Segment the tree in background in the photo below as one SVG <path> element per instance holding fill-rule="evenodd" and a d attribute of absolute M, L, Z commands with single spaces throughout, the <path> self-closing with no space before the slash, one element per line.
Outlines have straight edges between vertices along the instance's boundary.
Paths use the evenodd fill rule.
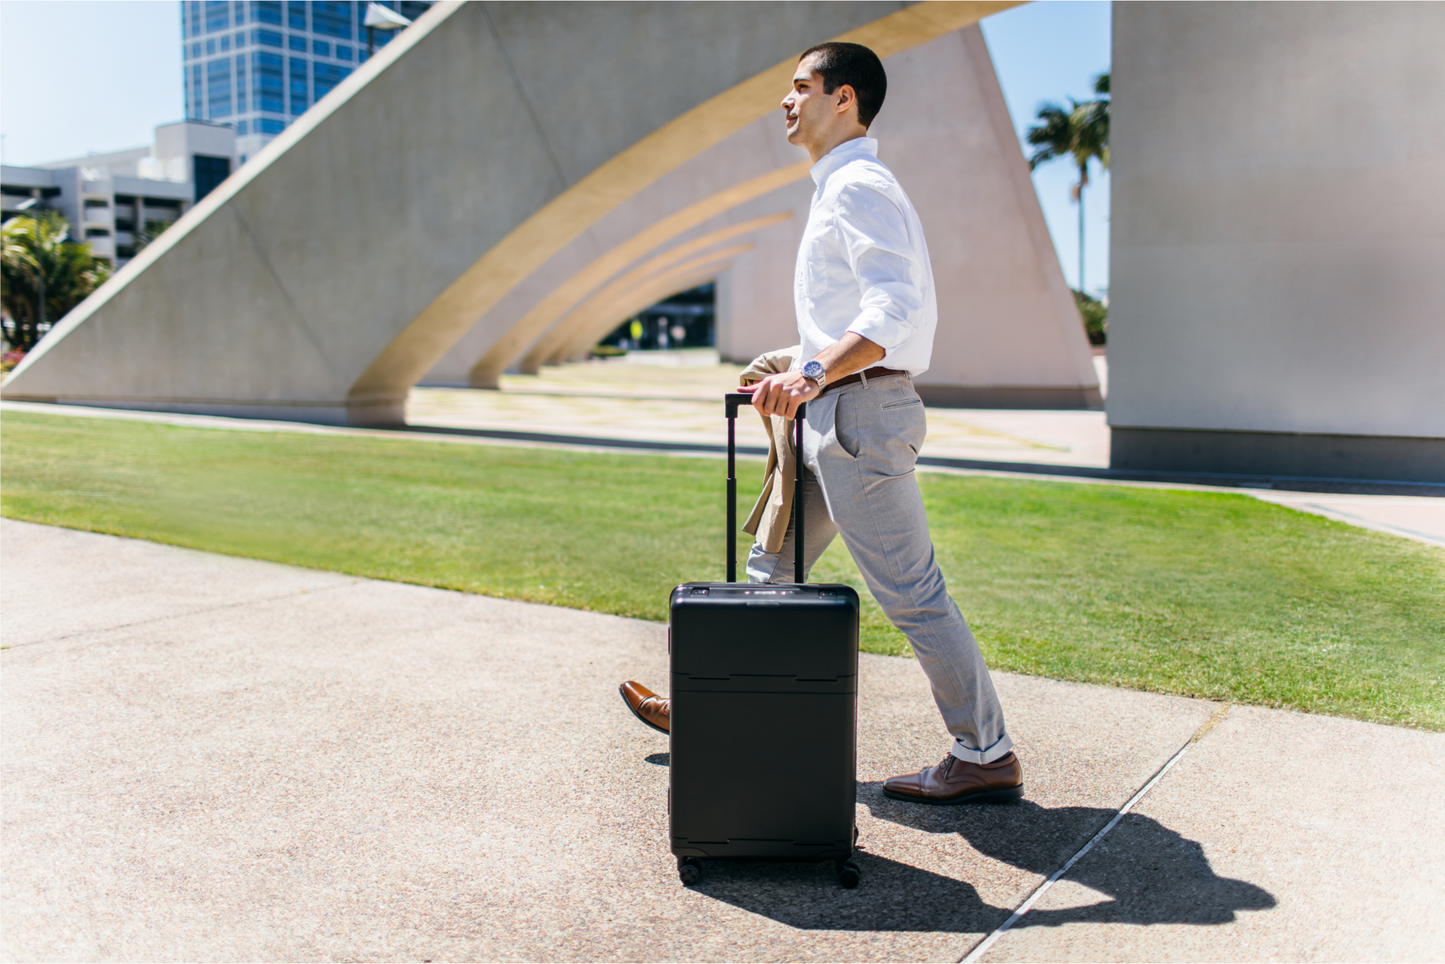
<path fill-rule="evenodd" d="M 0 230 L 0 300 L 7 316 L 3 325 L 4 340 L 11 349 L 28 352 L 53 324 L 83 300 L 111 275 L 109 264 L 93 255 L 89 244 L 70 241 L 66 222 L 60 212 L 46 211 L 36 216 L 19 216 L 5 222 Z"/>
<path fill-rule="evenodd" d="M 1047 161 L 1066 157 L 1071 158 L 1079 170 L 1079 180 L 1072 193 L 1079 206 L 1079 266 L 1078 289 L 1085 292 L 1084 209 L 1084 190 L 1089 184 L 1089 162 L 1096 159 L 1104 169 L 1109 167 L 1109 111 L 1110 75 L 1107 71 L 1095 78 L 1094 89 L 1097 99 L 1081 102 L 1070 99 L 1068 109 L 1054 103 L 1046 103 L 1039 108 L 1037 116 L 1038 123 L 1026 132 L 1026 142 L 1036 149 L 1029 159 L 1031 171 Z"/>
<path fill-rule="evenodd" d="M 1076 306 L 1082 319 L 1086 334 L 1091 345 L 1100 346 L 1106 345 L 1107 307 L 1105 303 L 1079 290 L 1074 290 Z"/>

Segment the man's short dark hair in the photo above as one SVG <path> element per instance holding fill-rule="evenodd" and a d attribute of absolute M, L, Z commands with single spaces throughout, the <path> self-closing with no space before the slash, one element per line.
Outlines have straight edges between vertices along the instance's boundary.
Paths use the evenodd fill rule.
<path fill-rule="evenodd" d="M 886 94 L 887 82 L 886 73 L 879 58 L 870 48 L 858 44 L 842 42 L 826 42 L 810 48 L 801 55 L 799 62 L 814 56 L 813 69 L 824 79 L 824 93 L 831 94 L 841 85 L 851 86 L 857 96 L 859 122 L 867 129 L 882 107 Z"/>

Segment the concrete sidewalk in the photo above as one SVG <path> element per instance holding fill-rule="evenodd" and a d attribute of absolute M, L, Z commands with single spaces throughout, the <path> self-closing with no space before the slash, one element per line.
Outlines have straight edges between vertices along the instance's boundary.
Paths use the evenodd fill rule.
<path fill-rule="evenodd" d="M 665 844 L 667 740 L 634 722 L 615 693 L 627 676 L 662 684 L 666 663 L 663 625 L 320 572 L 6 520 L 0 523 L 0 575 L 3 579 L 3 957 L 14 960 L 448 960 L 958 960 L 992 939 L 982 960 L 1432 960 L 1445 954 L 1445 735 L 1003 674 L 996 677 L 1026 773 L 1028 801 L 1018 807 L 927 808 L 887 801 L 878 790 L 884 776 L 934 762 L 948 747 L 921 673 L 911 660 L 863 657 L 858 808 L 864 880 L 855 892 L 838 889 L 829 865 L 714 864 L 698 889 L 682 888 Z M 1173 759 L 1169 772 L 1000 937 L 994 932 Z"/>

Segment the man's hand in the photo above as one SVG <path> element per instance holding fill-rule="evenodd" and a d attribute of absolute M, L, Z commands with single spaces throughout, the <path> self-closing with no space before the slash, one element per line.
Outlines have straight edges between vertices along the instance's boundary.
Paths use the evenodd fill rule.
<path fill-rule="evenodd" d="M 762 415 L 782 415 L 790 419 L 795 416 L 798 405 L 816 398 L 822 392 L 817 383 L 804 377 L 797 370 L 768 376 L 751 386 L 741 387 L 740 392 L 753 392 L 753 405 Z M 885 357 L 885 349 L 855 332 L 847 332 L 841 339 L 818 354 L 816 359 L 825 367 L 827 381 L 832 382 L 868 367 Z"/>
<path fill-rule="evenodd" d="M 795 416 L 799 405 L 815 398 L 821 393 L 818 384 L 795 370 L 770 375 L 749 386 L 741 387 L 739 391 L 753 394 L 753 407 L 763 415 L 780 415 L 791 420 Z"/>

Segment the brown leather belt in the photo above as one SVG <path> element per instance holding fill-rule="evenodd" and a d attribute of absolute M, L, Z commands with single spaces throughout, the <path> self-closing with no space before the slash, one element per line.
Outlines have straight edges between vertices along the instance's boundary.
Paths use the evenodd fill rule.
<path fill-rule="evenodd" d="M 834 389 L 861 381 L 863 377 L 872 378 L 893 375 L 908 374 L 904 371 L 880 367 L 873 367 L 861 372 L 857 372 L 840 378 L 835 381 L 829 381 L 820 394 L 825 393 Z"/>

